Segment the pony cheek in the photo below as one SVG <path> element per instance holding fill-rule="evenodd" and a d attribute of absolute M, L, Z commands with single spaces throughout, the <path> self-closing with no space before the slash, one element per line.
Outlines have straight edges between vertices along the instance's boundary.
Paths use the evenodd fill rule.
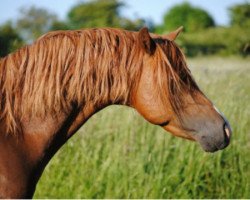
<path fill-rule="evenodd" d="M 155 125 L 160 125 L 166 122 L 171 120 L 171 111 L 162 106 L 162 107 L 154 101 L 154 103 L 143 103 L 141 102 L 134 105 L 133 106 L 141 116 L 149 122 Z"/>
<path fill-rule="evenodd" d="M 136 109 L 139 114 L 146 120 L 151 123 L 155 125 L 158 125 L 166 121 L 165 119 L 168 118 L 164 115 L 160 115 L 155 112 L 155 110 L 150 110 L 149 108 L 145 109 L 141 109 L 141 107 L 138 109 L 137 107 Z"/>

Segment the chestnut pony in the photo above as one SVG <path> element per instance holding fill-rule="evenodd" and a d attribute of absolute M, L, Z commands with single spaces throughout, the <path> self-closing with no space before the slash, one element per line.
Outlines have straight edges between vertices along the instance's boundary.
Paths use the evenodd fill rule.
<path fill-rule="evenodd" d="M 201 91 L 192 77 L 180 48 L 175 44 L 174 40 L 180 32 L 181 28 L 165 36 L 150 34 L 147 28 L 143 28 L 138 32 L 107 28 L 70 31 L 58 31 L 49 33 L 43 36 L 32 45 L 26 46 L 0 60 L 0 93 L 1 99 L 0 112 L 0 198 L 32 198 L 37 183 L 47 163 L 60 147 L 94 114 L 106 106 L 113 104 L 127 105 L 135 109 L 147 120 L 153 124 L 161 126 L 174 135 L 199 142 L 205 151 L 213 152 L 226 147 L 229 143 L 231 135 L 231 130 L 228 122 L 219 112 Z"/>

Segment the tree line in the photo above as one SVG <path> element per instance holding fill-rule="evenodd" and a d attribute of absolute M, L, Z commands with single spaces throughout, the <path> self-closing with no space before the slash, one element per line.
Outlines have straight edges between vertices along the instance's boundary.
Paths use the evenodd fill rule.
<path fill-rule="evenodd" d="M 0 57 L 2 57 L 27 43 L 30 43 L 46 32 L 54 30 L 65 30 L 98 27 L 112 27 L 123 28 L 129 30 L 138 30 L 144 26 L 148 26 L 151 31 L 156 33 L 163 34 L 175 29 L 180 26 L 184 26 L 184 32 L 178 40 L 178 42 L 188 56 L 207 55 L 215 54 L 224 55 L 230 55 L 235 54 L 245 56 L 250 55 L 250 4 L 246 3 L 234 5 L 228 9 L 230 20 L 230 25 L 226 27 L 217 26 L 212 16 L 205 10 L 194 6 L 187 2 L 175 5 L 164 14 L 162 24 L 156 25 L 149 19 L 139 18 L 132 20 L 121 15 L 121 10 L 126 8 L 125 1 L 111 0 L 92 0 L 88 1 L 80 2 L 71 8 L 68 12 L 65 20 L 59 20 L 57 15 L 45 9 L 32 6 L 27 8 L 21 8 L 19 12 L 19 16 L 17 20 L 13 21 L 8 21 L 0 26 Z"/>

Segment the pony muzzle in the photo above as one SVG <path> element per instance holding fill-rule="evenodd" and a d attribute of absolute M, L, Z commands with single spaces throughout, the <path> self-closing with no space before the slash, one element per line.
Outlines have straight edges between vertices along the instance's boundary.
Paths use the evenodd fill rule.
<path fill-rule="evenodd" d="M 210 134 L 202 135 L 202 136 L 197 138 L 197 140 L 201 145 L 204 151 L 209 152 L 213 152 L 224 149 L 225 148 L 230 144 L 230 142 L 232 135 L 232 131 L 230 126 L 228 122 L 225 119 L 225 121 L 219 132 L 215 133 L 214 132 L 211 136 Z"/>

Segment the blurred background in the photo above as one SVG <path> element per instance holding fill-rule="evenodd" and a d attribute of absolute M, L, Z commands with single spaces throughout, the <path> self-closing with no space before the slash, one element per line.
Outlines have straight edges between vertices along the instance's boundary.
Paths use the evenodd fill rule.
<path fill-rule="evenodd" d="M 184 32 L 178 37 L 177 42 L 187 56 L 187 62 L 198 84 L 204 92 L 226 116 L 230 122 L 233 130 L 233 136 L 230 146 L 224 150 L 213 154 L 203 152 L 198 144 L 172 136 L 157 126 L 149 124 L 133 110 L 123 106 L 111 106 L 93 116 L 59 151 L 46 168 L 37 187 L 35 198 L 186 198 L 250 198 L 250 60 L 250 1 L 246 0 L 198 0 L 167 0 L 90 0 L 86 1 L 70 0 L 9 0 L 1 4 L 0 11 L 0 58 L 26 44 L 30 44 L 44 33 L 54 30 L 78 29 L 94 27 L 117 27 L 135 31 L 144 26 L 148 26 L 151 32 L 164 34 L 176 29 L 180 26 L 184 26 Z"/>
<path fill-rule="evenodd" d="M 232 0 L 222 1 L 212 0 L 208 2 L 204 0 L 200 1 L 190 0 L 192 1 L 166 1 L 158 0 L 152 1 L 136 0 L 138 1 L 130 0 L 125 1 L 119 0 L 105 0 L 77 1 L 57 0 L 53 1 L 45 0 L 41 1 L 29 0 L 21 0 L 17 1 L 11 0 L 3 4 L 0 9 L 0 43 L 1 47 L 0 52 L 0 56 L 3 56 L 26 43 L 30 43 L 43 34 L 51 30 L 76 29 L 95 27 L 116 27 L 131 30 L 138 30 L 143 26 L 148 26 L 151 31 L 162 34 L 175 29 L 183 24 L 185 32 L 179 40 L 179 44 L 181 45 L 188 56 L 207 55 L 231 55 L 235 54 L 245 56 L 250 55 L 250 6 L 249 1 L 243 0 Z"/>

